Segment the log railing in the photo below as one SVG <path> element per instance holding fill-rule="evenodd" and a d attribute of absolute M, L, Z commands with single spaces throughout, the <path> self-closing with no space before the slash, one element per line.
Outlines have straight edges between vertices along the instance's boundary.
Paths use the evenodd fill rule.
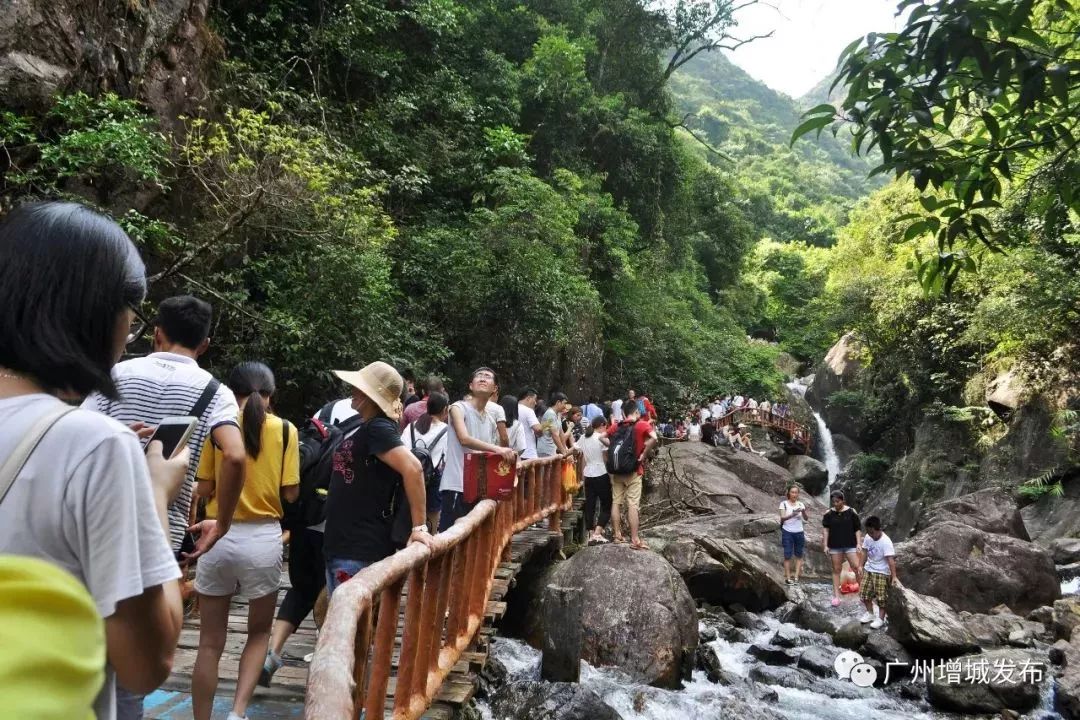
<path fill-rule="evenodd" d="M 569 499 L 562 487 L 563 462 L 576 462 L 553 457 L 521 462 L 518 467 L 518 482 L 511 499 L 499 502 L 484 500 L 449 530 L 434 536 L 431 549 L 417 543 L 367 568 L 335 590 L 310 667 L 305 709 L 306 720 L 355 720 L 363 709 L 366 720 L 390 716 L 395 720 L 416 720 L 430 705 L 444 681 L 481 627 L 498 564 L 509 559 L 512 535 L 546 518 L 550 531 L 561 531 L 561 511 L 569 509 Z M 394 654 L 403 594 L 405 606 L 400 648 L 395 671 Z M 389 706 L 387 691 L 393 675 L 393 702 Z M 578 478 L 583 470 L 579 456 Z"/>

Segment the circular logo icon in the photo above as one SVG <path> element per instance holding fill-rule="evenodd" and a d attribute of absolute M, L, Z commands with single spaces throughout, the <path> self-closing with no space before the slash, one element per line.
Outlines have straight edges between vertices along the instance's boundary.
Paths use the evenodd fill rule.
<path fill-rule="evenodd" d="M 863 657 L 856 652 L 848 650 L 839 654 L 834 662 L 834 668 L 839 678 L 844 679 L 849 679 L 852 668 L 864 662 Z"/>
<path fill-rule="evenodd" d="M 870 688 L 877 680 L 877 672 L 875 668 L 867 663 L 861 662 L 850 669 L 850 680 L 857 686 L 863 688 Z"/>

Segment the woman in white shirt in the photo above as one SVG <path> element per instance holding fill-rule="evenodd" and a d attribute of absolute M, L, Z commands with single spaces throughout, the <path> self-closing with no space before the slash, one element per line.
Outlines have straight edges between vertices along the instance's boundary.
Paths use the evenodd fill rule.
<path fill-rule="evenodd" d="M 449 398 L 444 392 L 431 392 L 427 399 L 427 412 L 406 427 L 401 436 L 402 441 L 409 450 L 420 448 L 427 449 L 433 465 L 441 476 L 446 455 L 449 405 Z M 441 511 L 441 498 L 439 492 L 429 492 L 426 496 L 426 514 L 430 532 L 434 534 L 438 530 Z"/>
<path fill-rule="evenodd" d="M 147 325 L 136 310 L 146 297 L 145 268 L 133 243 L 114 221 L 75 203 L 48 202 L 24 205 L 10 212 L 0 224 L 0 428 L 0 493 L 0 553 L 35 557 L 67 570 L 87 589 L 104 624 L 108 666 L 93 709 L 96 720 L 110 720 L 116 716 L 115 682 L 134 692 L 150 693 L 168 677 L 182 623 L 179 570 L 168 540 L 167 507 L 185 478 L 189 454 L 186 448 L 170 460 L 163 459 L 161 442 L 154 442 L 144 451 L 132 430 L 99 413 L 66 406 L 96 391 L 110 398 L 118 395 L 110 373 L 128 344 L 141 337 Z M 24 457 L 13 457 L 23 440 L 40 439 Z"/>
<path fill-rule="evenodd" d="M 610 519 L 612 500 L 612 488 L 610 479 L 605 466 L 604 455 L 607 439 L 604 430 L 606 426 L 604 418 L 598 416 L 586 429 L 583 436 L 578 442 L 578 448 L 583 452 L 585 465 L 583 471 L 586 496 L 585 509 L 585 526 L 594 528 L 589 538 L 589 544 L 608 542 L 604 535 L 604 530 Z M 595 515 L 596 525 L 592 523 Z"/>
<path fill-rule="evenodd" d="M 508 438 L 508 446 L 517 452 L 519 457 L 525 452 L 526 447 L 525 428 L 524 424 L 520 421 L 518 412 L 519 402 L 515 396 L 505 395 L 500 399 L 499 404 L 505 412 Z M 532 432 L 531 427 L 527 431 Z"/>
<path fill-rule="evenodd" d="M 689 441 L 700 441 L 702 437 L 701 426 L 696 418 L 693 418 L 689 427 L 687 436 Z"/>
<path fill-rule="evenodd" d="M 800 489 L 798 485 L 793 485 L 788 488 L 786 497 L 780 504 L 779 509 L 784 557 L 784 566 L 785 582 L 789 585 L 798 584 L 801 574 L 805 545 L 805 535 L 803 522 L 807 517 L 806 507 L 799 499 Z M 795 560 L 795 571 L 792 575 L 791 568 L 793 556 Z"/>

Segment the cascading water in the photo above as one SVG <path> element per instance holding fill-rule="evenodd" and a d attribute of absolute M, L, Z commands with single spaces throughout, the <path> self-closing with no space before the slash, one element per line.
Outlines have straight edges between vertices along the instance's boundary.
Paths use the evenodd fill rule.
<path fill-rule="evenodd" d="M 836 452 L 832 434 L 820 413 L 812 410 L 817 426 L 817 439 L 828 474 L 828 480 L 822 495 L 822 499 L 827 499 L 833 485 L 839 475 L 841 470 L 839 457 Z M 805 397 L 808 386 L 800 380 L 796 380 L 787 384 L 790 390 L 801 397 Z"/>

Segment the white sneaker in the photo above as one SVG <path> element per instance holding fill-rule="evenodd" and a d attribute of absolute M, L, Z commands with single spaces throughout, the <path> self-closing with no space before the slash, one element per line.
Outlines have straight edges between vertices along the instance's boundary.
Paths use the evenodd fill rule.
<path fill-rule="evenodd" d="M 884 619 L 883 621 L 880 617 L 876 617 L 870 624 L 871 629 L 877 629 L 881 628 L 884 624 Z"/>
<path fill-rule="evenodd" d="M 237 715 L 235 712 L 231 711 L 228 714 L 227 720 L 246 720 L 248 718 Z"/>
<path fill-rule="evenodd" d="M 864 624 L 869 623 L 874 619 L 870 612 L 864 612 L 862 616 L 859 618 L 859 622 Z"/>

